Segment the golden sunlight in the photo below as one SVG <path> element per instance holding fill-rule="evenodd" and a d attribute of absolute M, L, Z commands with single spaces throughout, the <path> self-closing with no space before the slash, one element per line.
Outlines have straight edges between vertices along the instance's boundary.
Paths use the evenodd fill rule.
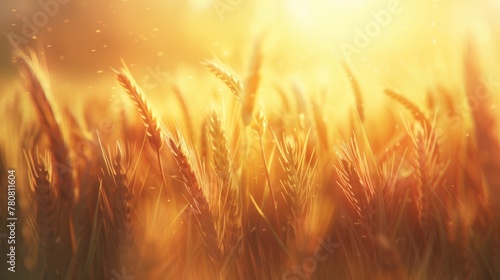
<path fill-rule="evenodd" d="M 0 16 L 0 279 L 57 280 L 144 279 L 148 280 L 317 279 L 500 279 L 500 4 L 499 0 L 144 0 L 21 0 L 1 2 Z"/>

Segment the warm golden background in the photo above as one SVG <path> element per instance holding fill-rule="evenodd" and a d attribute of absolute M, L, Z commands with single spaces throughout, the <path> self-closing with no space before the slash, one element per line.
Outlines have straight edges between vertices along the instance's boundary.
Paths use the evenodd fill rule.
<path fill-rule="evenodd" d="M 380 280 L 415 275 L 415 279 L 444 278 L 467 273 L 471 276 L 494 276 L 500 273 L 492 264 L 500 241 L 500 218 L 495 210 L 500 204 L 492 193 L 498 193 L 499 140 L 500 42 L 500 0 L 437 0 L 433 1 L 353 0 L 216 0 L 154 1 L 68 0 L 26 37 L 22 30 L 45 14 L 41 3 L 59 2 L 18 0 L 0 2 L 0 170 L 13 167 L 19 168 L 19 206 L 25 218 L 18 236 L 21 241 L 19 264 L 29 276 L 41 271 L 58 275 L 80 275 L 80 279 L 108 278 L 125 263 L 121 255 L 133 256 L 134 265 L 126 267 L 140 279 L 236 279 L 278 278 L 315 252 L 318 241 L 333 236 L 344 247 L 304 279 L 320 279 L 338 275 L 365 280 L 376 271 Z M 75 200 L 68 202 L 61 195 L 64 183 L 50 182 L 57 193 L 53 198 L 62 210 L 57 235 L 57 251 L 48 250 L 39 239 L 35 220 L 43 212 L 34 180 L 27 170 L 37 164 L 27 162 L 28 154 L 56 154 L 56 139 L 68 145 L 69 189 Z M 217 58 L 244 78 L 250 72 L 251 55 L 258 40 L 262 38 L 259 92 L 255 103 L 247 102 L 254 112 L 263 112 L 269 124 L 267 135 L 262 127 L 266 122 L 256 113 L 251 125 L 242 122 L 240 106 L 227 87 L 200 62 Z M 221 248 L 209 247 L 193 216 L 183 214 L 193 199 L 185 194 L 182 163 L 178 169 L 179 148 L 171 144 L 177 140 L 191 144 L 186 149 L 205 197 L 200 197 L 220 219 L 204 225 L 216 227 Z M 292 180 L 287 169 L 287 149 L 295 149 L 304 187 L 318 191 L 303 198 L 309 210 L 290 224 L 287 205 L 286 180 Z M 217 172 L 217 140 L 226 139 L 213 130 L 225 130 L 230 154 L 225 158 L 235 166 L 226 170 L 234 180 L 227 184 L 237 195 L 239 212 L 234 216 L 219 199 L 218 184 L 224 180 Z M 129 74 L 123 74 L 121 87 L 113 70 L 125 65 L 145 93 L 144 98 L 160 116 L 156 123 L 143 125 L 126 82 Z M 136 255 L 107 250 L 108 241 L 121 240 L 116 231 L 97 230 L 95 225 L 102 220 L 104 227 L 122 222 L 131 228 Z M 116 198 L 111 188 L 120 165 L 116 163 L 118 141 L 122 146 L 126 164 L 139 166 L 125 177 L 131 198 Z M 178 126 L 184 136 L 169 138 L 161 151 L 147 144 L 146 129 L 162 122 L 172 131 Z M 377 211 L 364 206 L 360 214 L 354 210 L 357 202 L 348 198 L 356 175 L 360 182 L 352 195 L 361 201 L 370 187 L 387 188 L 390 195 L 371 204 Z M 355 46 L 358 32 L 375 22 L 374 15 L 392 10 L 397 10 L 364 47 Z M 434 195 L 430 200 L 439 204 L 431 231 L 422 220 L 423 207 L 417 203 L 420 190 Z M 13 62 L 13 49 L 9 37 L 22 50 L 35 50 L 43 67 L 22 56 L 19 65 Z M 54 140 L 42 117 L 52 107 L 62 134 Z M 131 202 L 133 210 L 123 215 L 104 215 L 117 209 L 96 198 L 106 196 L 114 203 Z M 277 211 L 268 200 L 271 184 L 275 189 L 279 206 Z M 37 99 L 47 95 L 51 105 L 36 111 Z M 421 173 L 440 178 L 426 188 Z M 225 220 L 233 221 L 238 229 L 226 235 Z M 45 91 L 29 92 L 38 79 L 44 83 Z M 365 222 L 374 213 L 387 224 Z M 47 252 L 59 255 L 52 263 L 41 256 Z M 359 82 L 359 93 L 349 80 L 349 68 L 354 72 L 350 80 Z M 394 261 L 396 269 L 384 267 L 386 258 Z M 383 94 L 385 88 L 395 88 L 403 97 L 393 93 Z M 275 233 L 273 218 L 285 225 Z M 346 45 L 359 49 L 346 57 Z M 46 155 L 44 165 L 60 163 Z M 373 176 L 373 181 L 362 181 L 359 176 Z M 416 196 L 406 201 L 404 191 Z M 214 251 L 225 256 L 214 261 Z M 358 150 L 366 159 L 349 153 Z M 134 153 L 144 143 L 140 154 Z"/>
<path fill-rule="evenodd" d="M 277 73 L 282 80 L 297 76 L 315 81 L 318 86 L 338 83 L 330 73 L 344 57 L 340 48 L 342 42 L 352 43 L 356 27 L 364 28 L 373 18 L 371 13 L 387 8 L 391 0 L 362 1 L 327 0 L 231 1 L 220 0 L 152 1 L 89 1 L 72 0 L 60 5 L 59 12 L 44 26 L 40 27 L 34 39 L 29 38 L 27 44 L 45 54 L 53 77 L 62 78 L 68 83 L 89 86 L 109 82 L 110 67 L 118 67 L 121 57 L 132 66 L 133 73 L 139 77 L 146 75 L 148 67 L 155 68 L 158 64 L 161 70 L 184 78 L 205 73 L 198 62 L 216 54 L 238 70 L 243 69 L 253 38 L 266 30 L 266 61 L 270 62 L 270 71 Z M 376 86 L 377 81 L 384 83 L 403 84 L 409 80 L 428 82 L 453 72 L 467 37 L 473 37 L 485 54 L 497 49 L 499 44 L 500 21 L 496 18 L 500 11 L 500 2 L 496 0 L 472 0 L 412 1 L 398 0 L 403 12 L 393 16 L 389 24 L 358 54 L 352 56 L 356 69 L 366 74 L 366 86 Z M 2 1 L 0 12 L 0 32 L 21 34 L 24 17 L 33 23 L 33 15 L 40 10 L 39 1 L 20 0 L 16 1 Z M 10 61 L 11 47 L 3 37 L 0 47 L 1 78 L 12 77 L 16 72 Z M 236 4 L 220 15 L 214 6 L 227 2 Z M 498 61 L 497 56 L 489 62 Z"/>

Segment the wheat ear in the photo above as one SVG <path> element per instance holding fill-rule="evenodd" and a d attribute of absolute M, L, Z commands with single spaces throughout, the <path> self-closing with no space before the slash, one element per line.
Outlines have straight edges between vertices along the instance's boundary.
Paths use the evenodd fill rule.
<path fill-rule="evenodd" d="M 396 279 L 401 280 L 408 279 L 407 273 L 402 263 L 400 254 L 398 251 L 386 235 L 378 234 L 374 239 L 374 243 L 377 249 L 379 259 L 380 263 L 379 264 L 381 268 L 380 274 L 380 279 Z"/>
<path fill-rule="evenodd" d="M 236 243 L 241 234 L 241 228 L 238 209 L 237 196 L 236 192 L 232 183 L 232 168 L 233 168 L 230 156 L 228 141 L 225 130 L 219 117 L 215 109 L 210 116 L 210 125 L 209 125 L 212 144 L 212 148 L 214 152 L 214 167 L 220 186 L 219 202 L 222 219 L 222 224 L 220 227 L 222 237 L 221 238 L 224 245 L 224 252 L 230 250 Z"/>
<path fill-rule="evenodd" d="M 385 91 L 384 91 L 388 96 L 396 101 L 402 105 L 408 110 L 410 111 L 410 112 L 417 121 L 421 123 L 424 128 L 428 131 L 431 131 L 432 126 L 430 122 L 425 116 L 423 112 L 412 102 L 408 99 L 395 91 L 390 89 L 385 89 Z"/>
<path fill-rule="evenodd" d="M 231 176 L 230 171 L 232 167 L 230 160 L 230 155 L 228 145 L 228 140 L 226 136 L 225 130 L 222 125 L 221 120 L 215 110 L 210 114 L 209 124 L 210 134 L 211 138 L 212 148 L 214 152 L 214 165 L 216 174 L 224 186 L 228 185 L 231 179 L 230 176 Z"/>
<path fill-rule="evenodd" d="M 134 103 L 146 128 L 149 141 L 151 145 L 155 150 L 157 154 L 157 159 L 161 174 L 163 186 L 166 186 L 166 180 L 161 159 L 160 151 L 163 146 L 163 140 L 164 142 L 162 125 L 148 100 L 145 95 L 137 84 L 128 70 L 129 69 L 123 69 L 120 71 L 116 71 L 118 81 L 125 90 L 129 97 Z"/>
<path fill-rule="evenodd" d="M 53 155 L 52 160 L 53 174 L 56 181 L 57 194 L 72 204 L 74 194 L 72 173 L 70 167 L 66 165 L 70 157 L 69 151 L 66 144 L 53 106 L 50 101 L 48 87 L 47 83 L 48 79 L 43 76 L 41 66 L 34 53 L 30 56 L 18 50 L 15 55 L 27 82 L 26 85 L 33 103 L 36 108 L 43 130 L 48 138 L 51 152 Z"/>
<path fill-rule="evenodd" d="M 261 156 L 264 165 L 267 182 L 267 186 L 268 190 L 271 195 L 271 201 L 273 210 L 275 226 L 275 230 L 279 233 L 281 228 L 280 223 L 279 216 L 277 208 L 278 206 L 276 198 L 274 193 L 274 189 L 272 186 L 272 182 L 270 173 L 270 169 L 266 158 L 266 154 L 264 148 L 263 138 L 267 129 L 268 122 L 261 107 L 255 122 L 253 126 L 254 131 L 256 131 L 259 137 L 259 141 Z"/>
<path fill-rule="evenodd" d="M 180 90 L 178 86 L 173 86 L 173 91 L 177 99 L 182 110 L 184 116 L 184 120 L 186 124 L 187 129 L 190 139 L 194 139 L 194 135 L 193 124 L 188 105 L 187 104 L 182 91 Z"/>
<path fill-rule="evenodd" d="M 237 98 L 241 98 L 240 97 L 244 89 L 244 85 L 241 78 L 228 66 L 219 61 L 220 60 L 207 60 L 202 63 L 203 65 L 226 85 Z"/>
<path fill-rule="evenodd" d="M 418 123 L 413 130 L 408 124 L 405 123 L 406 128 L 410 136 L 415 150 L 415 154 L 412 165 L 415 171 L 414 174 L 417 184 L 416 188 L 417 192 L 416 202 L 419 221 L 425 233 L 428 232 L 430 219 L 433 203 L 433 194 L 437 187 L 440 186 L 447 166 L 440 161 L 437 144 L 437 138 L 432 129 L 429 132 Z"/>
<path fill-rule="evenodd" d="M 36 217 L 35 221 L 38 238 L 39 249 L 38 258 L 43 265 L 41 274 L 43 279 L 50 279 L 56 277 L 55 264 L 53 260 L 55 256 L 56 236 L 56 199 L 52 184 L 51 177 L 52 172 L 48 152 L 43 160 L 38 156 L 34 160 L 32 155 L 24 153 L 28 164 L 31 184 L 34 190 L 35 196 Z"/>
<path fill-rule="evenodd" d="M 209 147 L 210 146 L 209 139 L 209 133 L 210 127 L 209 129 L 210 116 L 205 116 L 201 125 L 200 146 L 201 159 L 206 163 L 209 161 L 209 156 L 210 152 Z"/>
<path fill-rule="evenodd" d="M 213 262 L 217 264 L 221 264 L 222 256 L 219 245 L 219 241 L 215 224 L 215 220 L 208 201 L 200 186 L 199 181 L 187 152 L 183 138 L 182 138 L 177 142 L 170 136 L 167 141 L 167 142 L 176 162 L 187 192 L 186 198 L 192 210 L 193 215 L 197 221 L 197 227 L 204 243 Z"/>
<path fill-rule="evenodd" d="M 325 118 L 322 114 L 321 109 L 317 102 L 313 100 L 312 99 L 312 104 L 313 112 L 312 112 L 314 120 L 315 127 L 315 131 L 318 136 L 319 141 L 321 146 L 325 151 L 329 149 L 328 133 L 328 129 L 326 123 Z"/>
<path fill-rule="evenodd" d="M 254 46 L 252 58 L 250 62 L 250 69 L 249 73 L 245 82 L 244 94 L 242 102 L 242 115 L 243 123 L 246 125 L 250 124 L 255 106 L 255 102 L 261 80 L 261 73 L 260 73 L 262 65 L 261 40 L 257 40 Z"/>
<path fill-rule="evenodd" d="M 317 160 L 312 156 L 307 155 L 307 148 L 308 138 L 306 137 L 303 142 L 297 140 L 295 136 L 289 135 L 284 137 L 282 143 L 275 137 L 278 142 L 278 148 L 280 156 L 279 160 L 286 176 L 281 182 L 283 189 L 282 195 L 288 207 L 287 212 L 296 247 L 298 250 L 297 255 L 299 258 L 308 252 L 307 245 L 307 237 L 311 229 L 310 225 L 306 222 L 310 216 L 314 194 L 313 189 L 316 172 Z"/>
<path fill-rule="evenodd" d="M 105 261 L 114 269 L 118 269 L 124 266 L 129 267 L 133 264 L 131 250 L 133 247 L 131 207 L 131 196 L 129 191 L 127 173 L 124 164 L 124 155 L 118 142 L 117 144 L 114 158 L 110 153 L 106 153 L 101 145 L 102 154 L 105 166 L 103 171 L 104 179 L 101 190 L 102 199 L 100 205 L 104 220 L 104 245 L 106 249 L 105 255 L 109 257 Z"/>
<path fill-rule="evenodd" d="M 357 215 L 356 220 L 368 231 L 376 227 L 377 222 L 374 218 L 376 201 L 376 190 L 373 182 L 374 178 L 369 169 L 366 157 L 362 157 L 358 145 L 355 134 L 350 143 L 345 143 L 340 148 L 336 148 L 336 154 L 341 164 L 340 168 L 336 167 L 337 173 L 341 179 L 337 182 L 341 188 L 350 204 L 355 210 Z"/>

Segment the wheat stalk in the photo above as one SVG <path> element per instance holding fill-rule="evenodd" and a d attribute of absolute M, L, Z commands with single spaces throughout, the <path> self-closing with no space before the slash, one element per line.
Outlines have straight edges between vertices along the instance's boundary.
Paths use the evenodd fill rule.
<path fill-rule="evenodd" d="M 54 177 L 56 180 L 55 185 L 57 189 L 57 193 L 71 204 L 73 202 L 74 192 L 72 188 L 73 179 L 71 169 L 67 165 L 70 155 L 66 144 L 53 106 L 50 100 L 48 86 L 44 83 L 49 80 L 43 76 L 42 70 L 39 62 L 34 53 L 30 56 L 18 50 L 15 54 L 16 58 L 20 65 L 23 74 L 25 78 L 28 91 L 39 116 L 42 128 L 49 140 L 50 150 L 53 155 L 52 162 Z"/>
<path fill-rule="evenodd" d="M 229 185 L 231 178 L 231 168 L 230 155 L 228 146 L 228 142 L 225 131 L 222 125 L 221 120 L 215 110 L 210 114 L 209 123 L 209 129 L 211 138 L 212 148 L 214 152 L 214 165 L 216 174 L 221 181 L 224 187 L 225 186 Z"/>
<path fill-rule="evenodd" d="M 315 130 L 319 140 L 321 146 L 324 150 L 328 150 L 329 148 L 328 134 L 328 130 L 324 116 L 322 114 L 321 109 L 317 102 L 313 101 L 312 102 L 312 111 L 314 120 Z"/>
<path fill-rule="evenodd" d="M 298 171 L 299 164 L 297 156 L 297 144 L 295 140 L 292 136 L 285 136 L 283 143 L 279 146 L 279 150 L 281 155 L 280 161 L 284 171 L 286 175 L 286 180 L 281 182 L 283 186 L 285 192 L 284 197 L 290 207 L 293 219 L 293 220 L 300 219 L 302 211 L 301 210 L 301 202 L 299 196 L 299 190 L 302 186 L 300 184 L 298 176 L 299 176 Z"/>
<path fill-rule="evenodd" d="M 400 254 L 386 235 L 379 234 L 375 238 L 374 242 L 376 246 L 378 252 L 379 264 L 381 268 L 381 279 L 387 279 L 400 280 L 408 279 L 408 276 L 404 268 L 402 263 Z"/>
<path fill-rule="evenodd" d="M 284 189 L 284 195 L 285 200 L 290 207 L 291 211 L 292 222 L 295 223 L 304 219 L 308 210 L 309 200 L 312 195 L 311 190 L 312 179 L 314 176 L 311 168 L 315 167 L 309 165 L 305 157 L 305 151 L 304 147 L 301 147 L 295 138 L 291 134 L 284 137 L 282 142 L 278 144 L 278 149 L 280 153 L 280 162 L 286 176 L 284 180 L 281 181 Z"/>
<path fill-rule="evenodd" d="M 130 73 L 127 69 L 123 69 L 120 71 L 116 71 L 117 79 L 135 105 L 147 130 L 147 134 L 151 145 L 157 152 L 162 148 L 163 144 L 163 135 L 161 128 L 161 124 L 157 115 L 153 110 L 151 105 L 147 99 L 145 95 L 135 81 Z"/>
<path fill-rule="evenodd" d="M 359 118 L 361 121 L 361 123 L 363 123 L 365 118 L 364 113 L 363 103 L 363 99 L 361 91 L 358 82 L 356 78 L 353 74 L 351 70 L 346 63 L 342 63 L 342 65 L 347 74 L 348 75 L 356 102 L 356 108 Z"/>
<path fill-rule="evenodd" d="M 255 106 L 256 98 L 261 80 L 262 57 L 261 48 L 261 41 L 257 40 L 254 46 L 253 53 L 250 64 L 250 70 L 245 82 L 244 93 L 242 104 L 242 115 L 243 123 L 246 125 L 250 124 Z"/>
<path fill-rule="evenodd" d="M 173 88 L 179 102 L 168 106 L 180 106 L 191 139 L 195 133 L 191 126 L 201 129 L 200 159 L 180 134 L 174 138 L 162 125 L 146 95 L 140 89 L 127 69 L 117 72 L 118 80 L 134 103 L 143 123 L 126 131 L 107 135 L 106 140 L 113 147 L 104 149 L 99 138 L 100 150 L 86 149 L 70 171 L 60 169 L 70 157 L 80 154 L 80 141 L 88 141 L 84 130 L 95 126 L 101 115 L 89 109 L 84 117 L 85 125 L 79 125 L 80 120 L 69 113 L 80 110 L 78 103 L 65 108 L 65 126 L 60 125 L 48 83 L 36 58 L 19 52 L 17 57 L 38 122 L 26 124 L 22 114 L 16 113 L 6 118 L 6 128 L 0 126 L 4 138 L 0 143 L 0 180 L 6 181 L 7 168 L 18 168 L 17 174 L 27 174 L 28 179 L 18 176 L 17 187 L 20 210 L 28 219 L 17 227 L 20 244 L 30 244 L 30 238 L 37 242 L 37 249 L 19 250 L 19 277 L 27 279 L 34 276 L 44 279 L 101 279 L 120 278 L 114 272 L 139 275 L 146 279 L 329 279 L 333 277 L 360 279 L 409 279 L 437 278 L 496 279 L 500 272 L 496 266 L 500 231 L 497 197 L 499 136 L 495 129 L 498 118 L 492 107 L 496 101 L 494 89 L 486 86 L 470 48 L 465 57 L 465 88 L 471 111 L 471 124 L 466 114 L 459 112 L 450 93 L 430 101 L 431 110 L 445 105 L 446 115 L 433 113 L 433 121 L 410 99 L 388 89 L 385 93 L 410 112 L 414 120 L 403 120 L 405 129 L 398 128 L 392 115 L 387 117 L 387 122 L 374 127 L 359 125 L 356 114 L 361 122 L 367 119 L 359 83 L 347 65 L 342 65 L 350 78 L 356 104 L 350 108 L 351 125 L 326 123 L 323 118 L 330 105 L 312 101 L 306 91 L 280 92 L 282 106 L 266 116 L 261 108 L 255 115 L 258 93 L 264 78 L 262 50 L 257 42 L 244 82 L 226 65 L 209 62 L 207 66 L 238 97 L 242 107 L 231 112 L 236 121 L 229 130 L 218 113 L 229 109 L 217 107 L 204 117 L 193 111 L 180 92 Z M 159 178 L 150 174 L 151 156 L 141 146 L 138 154 L 123 150 L 114 137 L 121 135 L 130 143 L 140 139 L 143 146 L 148 141 L 157 156 L 165 187 L 182 186 L 175 195 L 182 194 L 188 203 L 181 205 L 153 191 Z M 329 131 L 344 131 L 343 127 L 360 129 L 363 135 L 329 149 Z M 13 98 L 0 96 L 0 111 L 24 111 L 22 94 L 16 92 Z M 173 160 L 164 161 L 165 167 L 179 175 L 180 184 L 166 182 L 160 155 L 165 140 Z M 316 237 L 337 236 L 343 250 L 333 250 L 327 240 L 316 249 Z M 15 156 L 17 148 L 25 151 L 26 165 L 20 165 Z M 33 152 L 37 144 L 48 143 L 45 157 Z M 145 246 L 135 264 L 135 238 Z M 438 138 L 436 122 L 452 137 Z M 184 211 L 173 210 L 189 206 L 192 219 L 183 219 Z M 464 135 L 469 124 L 474 126 L 475 139 Z M 297 108 L 292 110 L 289 103 L 290 94 L 296 94 Z M 159 231 L 153 226 L 157 218 L 166 225 Z M 208 257 L 198 258 L 198 242 Z M 335 201 L 339 192 L 348 209 L 342 209 L 343 204 Z M 453 131 L 457 118 L 465 130 Z M 287 218 L 292 234 L 282 232 Z M 268 127 L 275 135 L 266 139 Z M 137 160 L 136 167 L 128 166 L 132 159 Z M 376 162 L 372 149 L 381 155 Z M 249 137 L 252 128 L 259 137 Z M 197 231 L 193 240 L 191 230 L 195 226 Z M 32 226 L 33 236 L 24 226 Z M 275 198 L 275 191 L 281 191 L 281 197 Z M 0 195 L 1 205 L 8 197 Z M 27 192 L 32 200 L 22 199 Z M 142 188 L 137 196 L 134 187 Z M 281 113 L 293 113 L 291 118 Z M 322 146 L 319 154 L 315 145 Z M 332 134 L 333 139 L 343 136 Z"/>
<path fill-rule="evenodd" d="M 216 264 L 220 264 L 222 257 L 219 245 L 220 244 L 215 224 L 215 220 L 208 201 L 200 186 L 198 177 L 193 166 L 186 150 L 185 143 L 182 137 L 177 143 L 172 137 L 169 137 L 167 142 L 177 164 L 179 172 L 182 174 L 182 182 L 184 183 L 187 194 L 185 197 L 189 204 L 192 210 L 192 212 L 197 222 L 197 226 L 203 241 L 213 262 Z"/>
<path fill-rule="evenodd" d="M 47 152 L 43 160 L 38 156 L 34 160 L 32 155 L 25 153 L 25 157 L 28 164 L 31 185 L 34 190 L 35 196 L 35 222 L 39 248 L 38 257 L 43 265 L 42 270 L 40 273 L 41 279 L 50 279 L 56 276 L 56 268 L 53 260 L 55 256 L 55 250 L 57 234 L 56 227 L 56 206 L 57 200 L 53 189 L 53 185 L 51 179 L 52 170 L 50 164 L 50 160 Z"/>
<path fill-rule="evenodd" d="M 233 168 L 230 156 L 228 141 L 223 125 L 215 109 L 210 115 L 209 124 L 210 133 L 212 141 L 212 148 L 214 152 L 214 167 L 217 178 L 220 183 L 219 202 L 220 216 L 222 216 L 222 224 L 219 228 L 221 232 L 221 239 L 224 244 L 224 250 L 227 251 L 231 249 L 236 243 L 241 234 L 241 229 L 237 199 L 237 195 L 232 182 L 232 168 Z"/>
<path fill-rule="evenodd" d="M 125 90 L 130 98 L 134 103 L 146 128 L 146 132 L 150 143 L 155 150 L 157 155 L 157 159 L 162 179 L 162 183 L 166 188 L 166 180 L 161 159 L 160 151 L 163 146 L 164 137 L 163 134 L 162 125 L 157 115 L 150 104 L 145 95 L 137 84 L 128 70 L 129 69 L 123 69 L 120 71 L 116 71 L 118 81 Z"/>
<path fill-rule="evenodd" d="M 357 142 L 355 135 L 349 143 L 345 143 L 339 148 L 335 148 L 337 156 L 341 164 L 340 168 L 336 166 L 336 170 L 339 177 L 337 183 L 344 193 L 349 202 L 356 212 L 357 216 L 356 221 L 370 233 L 370 229 L 376 228 L 377 221 L 374 218 L 376 206 L 377 190 L 374 182 L 376 179 L 375 174 L 369 169 L 366 157 L 362 157 Z"/>
<path fill-rule="evenodd" d="M 244 89 L 244 85 L 241 78 L 228 66 L 224 64 L 218 60 L 205 60 L 202 64 L 211 72 L 225 84 L 237 98 L 241 98 L 242 93 Z"/>
<path fill-rule="evenodd" d="M 194 139 L 193 121 L 192 120 L 189 110 L 189 108 L 184 97 L 183 93 L 179 88 L 178 86 L 174 86 L 173 89 L 175 95 L 177 99 L 182 110 L 184 116 L 184 120 L 186 124 L 187 129 L 190 139 Z"/>
<path fill-rule="evenodd" d="M 407 109 L 408 109 L 415 119 L 422 124 L 422 125 L 426 130 L 431 131 L 432 126 L 430 122 L 425 116 L 423 112 L 413 103 L 408 99 L 395 91 L 391 89 L 385 89 L 385 93 L 390 97 L 402 105 Z"/>
<path fill-rule="evenodd" d="M 412 141 L 415 151 L 414 159 L 412 163 L 414 170 L 414 174 L 417 184 L 416 188 L 417 192 L 416 202 L 418 213 L 419 222 L 425 232 L 427 233 L 429 229 L 429 218 L 432 214 L 433 208 L 434 192 L 441 184 L 447 165 L 441 162 L 439 155 L 437 143 L 437 138 L 432 129 L 429 132 L 418 123 L 413 129 L 406 123 L 404 123 Z"/>
<path fill-rule="evenodd" d="M 254 43 L 253 54 L 250 62 L 249 73 L 244 82 L 242 80 L 230 67 L 217 60 L 209 60 L 202 62 L 206 67 L 221 80 L 242 103 L 242 109 L 241 114 L 244 125 L 249 125 L 252 119 L 257 93 L 261 80 L 262 57 L 261 48 L 261 38 Z"/>
<path fill-rule="evenodd" d="M 210 116 L 206 116 L 203 120 L 201 127 L 200 144 L 201 148 L 200 148 L 201 158 L 205 164 L 209 159 L 209 146 L 211 146 L 209 142 L 209 137 L 210 127 L 209 129 Z"/>
<path fill-rule="evenodd" d="M 464 76 L 467 100 L 471 109 L 471 113 L 473 121 L 479 155 L 482 155 L 481 166 L 488 184 L 491 197 L 496 197 L 500 196 L 500 173 L 497 171 L 500 170 L 500 157 L 496 156 L 485 156 L 488 155 L 496 155 L 500 154 L 500 137 L 497 132 L 498 128 L 498 118 L 495 118 L 495 113 L 491 105 L 494 101 L 495 91 L 485 83 L 481 77 L 482 75 L 476 58 L 473 42 L 467 42 L 464 58 Z M 496 198 L 492 202 L 495 208 L 494 211 L 500 211 L 500 203 Z"/>

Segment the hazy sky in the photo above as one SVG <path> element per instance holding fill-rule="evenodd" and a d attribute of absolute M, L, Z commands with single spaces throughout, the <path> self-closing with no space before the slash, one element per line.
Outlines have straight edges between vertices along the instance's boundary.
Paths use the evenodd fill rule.
<path fill-rule="evenodd" d="M 265 32 L 268 63 L 278 72 L 289 73 L 297 71 L 321 78 L 324 69 L 341 60 L 349 60 L 359 68 L 381 74 L 377 78 L 394 75 L 397 67 L 404 66 L 425 73 L 429 65 L 455 60 L 460 54 L 466 37 L 473 33 L 474 40 L 492 50 L 499 49 L 500 27 L 500 0 L 417 1 L 405 0 L 380 0 L 375 1 L 357 0 L 287 0 L 271 1 L 229 0 L 147 1 L 131 0 L 19 0 L 15 1 L 0 1 L 0 32 L 3 36 L 0 41 L 0 75 L 4 76 L 16 73 L 10 62 L 11 48 L 5 37 L 13 38 L 22 47 L 32 47 L 44 53 L 52 72 L 75 78 L 95 79 L 110 72 L 110 67 L 119 67 L 121 59 L 144 72 L 146 68 L 161 65 L 162 69 L 173 71 L 179 67 L 198 67 L 200 61 L 215 55 L 231 63 L 238 71 L 244 68 L 254 37 Z"/>

